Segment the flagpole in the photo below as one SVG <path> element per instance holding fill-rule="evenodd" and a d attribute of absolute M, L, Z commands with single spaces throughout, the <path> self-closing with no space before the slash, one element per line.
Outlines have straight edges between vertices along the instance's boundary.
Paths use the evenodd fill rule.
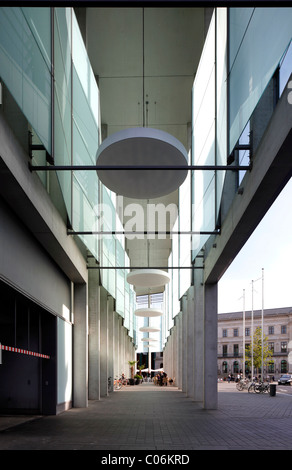
<path fill-rule="evenodd" d="M 251 321 L 251 351 L 252 355 L 251 362 L 251 379 L 253 382 L 253 314 L 254 314 L 253 310 L 253 306 L 254 288 L 254 282 L 252 279 L 252 304 Z"/>
<path fill-rule="evenodd" d="M 243 289 L 243 377 L 245 380 L 245 289 Z"/>
<path fill-rule="evenodd" d="M 262 342 L 262 383 L 264 380 L 264 353 L 263 355 L 264 341 L 263 343 L 264 337 L 263 331 L 264 325 L 264 270 L 262 267 L 262 326 L 261 330 Z"/>

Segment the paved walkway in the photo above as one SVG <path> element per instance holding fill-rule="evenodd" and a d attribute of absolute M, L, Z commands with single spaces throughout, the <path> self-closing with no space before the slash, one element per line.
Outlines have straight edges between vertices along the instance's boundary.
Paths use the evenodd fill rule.
<path fill-rule="evenodd" d="M 149 383 L 144 383 L 138 386 L 127 387 L 99 401 L 91 401 L 87 409 L 72 409 L 57 416 L 36 417 L 32 419 L 0 416 L 0 450 L 97 450 L 110 452 L 151 451 L 169 451 L 181 454 L 193 450 L 292 450 L 292 394 L 286 393 L 280 394 L 277 389 L 276 396 L 272 397 L 268 394 L 251 394 L 237 391 L 234 383 L 218 383 L 218 397 L 219 405 L 217 410 L 204 410 L 175 387 L 159 387 Z"/>

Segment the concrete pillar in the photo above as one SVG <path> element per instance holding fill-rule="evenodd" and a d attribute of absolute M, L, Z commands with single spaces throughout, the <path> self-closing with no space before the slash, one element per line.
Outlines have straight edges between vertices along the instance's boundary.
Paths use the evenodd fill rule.
<path fill-rule="evenodd" d="M 89 335 L 88 339 L 89 343 L 89 399 L 100 400 L 100 295 L 99 272 L 96 268 L 88 271 L 88 279 L 89 299 L 88 303 L 89 309 Z"/>
<path fill-rule="evenodd" d="M 177 374 L 176 378 L 175 383 L 179 389 L 182 389 L 182 336 L 182 312 L 179 312 L 179 313 L 177 317 L 177 325 L 178 329 L 177 338 L 177 343 L 178 359 Z"/>
<path fill-rule="evenodd" d="M 181 370 L 182 372 L 181 383 L 181 387 L 183 392 L 186 392 L 187 388 L 187 297 L 184 295 L 182 299 L 182 341 L 180 346 L 182 354 L 182 366 Z"/>
<path fill-rule="evenodd" d="M 107 301 L 108 293 L 101 285 L 100 290 L 100 396 L 103 397 L 108 395 L 108 376 L 109 378 L 108 369 L 108 316 Z"/>
<path fill-rule="evenodd" d="M 194 301 L 194 286 L 190 286 L 187 293 L 187 307 L 186 311 L 187 321 L 187 346 L 186 344 L 187 350 L 187 385 L 186 392 L 187 396 L 193 398 L 194 376 L 194 318 L 195 314 Z"/>
<path fill-rule="evenodd" d="M 119 366 L 120 361 L 119 356 L 120 358 L 119 337 L 119 316 L 117 312 L 114 312 L 114 367 L 113 378 L 117 377 L 119 374 L 120 369 Z"/>
<path fill-rule="evenodd" d="M 218 316 L 217 307 L 217 283 L 205 284 L 204 289 L 204 370 L 203 374 L 204 390 L 204 400 L 203 405 L 205 409 L 217 409 L 218 402 L 217 391 L 217 314 Z"/>
<path fill-rule="evenodd" d="M 202 280 L 202 270 L 194 270 L 194 309 L 195 313 L 194 318 L 194 330 L 193 328 L 194 336 L 194 382 L 193 397 L 194 401 L 199 402 L 203 402 L 203 381 L 202 379 L 204 370 L 203 366 L 204 362 L 204 288 Z"/>
<path fill-rule="evenodd" d="M 177 366 L 178 360 L 177 341 L 177 331 L 176 316 L 175 320 L 175 324 L 173 328 L 173 335 L 172 354 L 172 370 L 170 378 L 174 380 L 174 379 L 177 375 Z"/>
<path fill-rule="evenodd" d="M 88 297 L 87 284 L 74 284 L 74 332 L 73 351 L 74 365 L 73 378 L 74 376 L 73 385 L 73 407 L 88 407 Z"/>
<path fill-rule="evenodd" d="M 108 296 L 107 306 L 108 318 L 108 377 L 114 378 L 114 366 L 115 358 L 114 347 L 115 343 L 114 320 L 114 299 L 110 296 Z M 111 379 L 111 388 L 107 391 L 112 391 L 113 379 Z"/>

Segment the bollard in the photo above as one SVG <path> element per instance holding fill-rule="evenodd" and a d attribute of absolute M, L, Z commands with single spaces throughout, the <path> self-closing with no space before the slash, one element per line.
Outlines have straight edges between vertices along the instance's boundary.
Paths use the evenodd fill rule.
<path fill-rule="evenodd" d="M 270 384 L 270 396 L 276 396 L 276 384 Z"/>

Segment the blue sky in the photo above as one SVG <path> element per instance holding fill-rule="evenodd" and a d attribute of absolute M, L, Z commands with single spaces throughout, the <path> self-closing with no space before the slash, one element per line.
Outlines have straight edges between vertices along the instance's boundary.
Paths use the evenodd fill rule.
<path fill-rule="evenodd" d="M 249 311 L 252 307 L 252 280 L 254 280 L 254 288 L 253 309 L 262 309 L 262 268 L 264 273 L 264 303 L 264 308 L 292 307 L 292 180 L 290 180 L 270 209 L 244 246 L 219 282 L 218 301 L 218 313 L 237 311 L 243 311 L 243 292 L 245 288 L 245 308 Z"/>

